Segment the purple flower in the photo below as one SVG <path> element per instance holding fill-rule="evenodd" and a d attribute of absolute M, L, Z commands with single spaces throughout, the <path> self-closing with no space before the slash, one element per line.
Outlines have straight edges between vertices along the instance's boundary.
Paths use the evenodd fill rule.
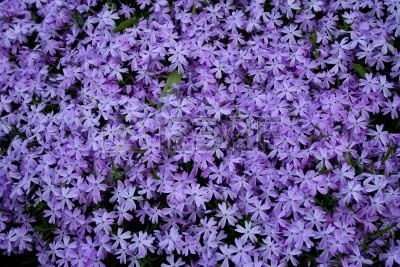
<path fill-rule="evenodd" d="M 128 247 L 135 252 L 136 248 L 138 252 L 137 254 L 138 258 L 142 258 L 146 256 L 148 250 L 154 254 L 155 248 L 153 245 L 154 237 L 150 236 L 146 233 L 144 233 L 140 231 L 138 235 L 134 234 L 132 239 L 133 243 Z"/>
<path fill-rule="evenodd" d="M 251 227 L 251 222 L 247 222 L 247 220 L 245 223 L 245 227 L 241 226 L 242 225 L 237 225 L 235 231 L 240 233 L 243 234 L 242 237 L 243 240 L 246 241 L 249 239 L 254 243 L 256 243 L 257 240 L 256 235 L 260 233 L 259 226 L 257 226 Z"/>
<path fill-rule="evenodd" d="M 254 246 L 250 244 L 246 244 L 246 242 L 241 239 L 235 239 L 235 245 L 230 245 L 229 248 L 229 252 L 233 255 L 232 260 L 235 264 L 245 264 L 251 261 L 251 251 L 253 251 L 254 247 Z"/>
<path fill-rule="evenodd" d="M 139 266 L 155 257 L 164 261 L 163 266 L 211 266 L 220 265 L 267 266 L 303 265 L 306 253 L 316 257 L 316 262 L 322 266 L 377 264 L 396 265 L 399 261 L 396 234 L 400 213 L 398 128 L 400 59 L 397 45 L 400 31 L 396 1 L 284 1 L 241 0 L 237 1 L 175 1 L 172 8 L 166 0 L 104 3 L 100 1 L 68 1 L 19 0 L 0 2 L 0 89 L 0 250 L 8 254 L 20 254 L 36 248 L 41 265 L 105 266 L 113 258 L 124 264 Z M 174 90 L 167 90 L 176 70 L 183 76 Z"/>
<path fill-rule="evenodd" d="M 171 255 L 167 257 L 167 260 L 168 264 L 163 263 L 161 266 L 164 267 L 176 267 L 183 266 L 185 264 L 183 260 L 179 257 L 175 262 L 174 255 Z"/>

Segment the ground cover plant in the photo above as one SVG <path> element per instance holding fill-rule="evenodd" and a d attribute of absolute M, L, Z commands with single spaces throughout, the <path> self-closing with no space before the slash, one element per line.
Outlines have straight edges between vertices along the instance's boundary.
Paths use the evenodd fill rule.
<path fill-rule="evenodd" d="M 400 191 L 399 187 L 400 97 L 400 3 L 396 0 L 303 0 L 230 0 L 226 1 L 160 0 L 2 0 L 0 6 L 0 251 L 5 256 L 25 255 L 28 264 L 46 266 L 393 266 L 400 265 Z"/>

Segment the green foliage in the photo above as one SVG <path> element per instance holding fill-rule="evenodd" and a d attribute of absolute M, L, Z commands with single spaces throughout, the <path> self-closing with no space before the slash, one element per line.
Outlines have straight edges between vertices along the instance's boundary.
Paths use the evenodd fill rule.
<path fill-rule="evenodd" d="M 339 17 L 339 20 L 337 24 L 337 28 L 343 30 L 347 31 L 351 31 L 351 24 L 347 24 L 344 20 L 343 16 L 341 14 Z"/>
<path fill-rule="evenodd" d="M 197 11 L 195 5 L 193 5 L 191 10 L 191 14 L 194 15 L 198 14 L 197 13 Z"/>
<path fill-rule="evenodd" d="M 349 165 L 355 169 L 355 174 L 358 175 L 364 172 L 362 168 L 359 165 L 359 164 L 356 159 L 354 159 L 350 153 L 346 152 L 343 153 L 343 155 L 348 158 L 347 159 L 349 163 Z"/>
<path fill-rule="evenodd" d="M 313 54 L 314 58 L 318 58 L 319 56 L 319 52 L 318 48 L 317 39 L 316 29 L 314 28 L 313 32 L 310 35 L 310 41 L 313 47 Z"/>
<path fill-rule="evenodd" d="M 82 28 L 83 27 L 85 23 L 85 19 L 84 18 L 79 12 L 75 11 L 72 15 L 73 20 L 76 25 L 80 28 Z"/>
<path fill-rule="evenodd" d="M 377 231 L 373 233 L 369 233 L 365 235 L 362 246 L 363 250 L 367 250 L 374 241 L 380 238 L 383 238 L 383 235 L 391 232 L 396 225 L 396 223 L 395 223 L 383 228 L 381 227 L 384 225 L 381 225 Z"/>
<path fill-rule="evenodd" d="M 32 99 L 31 103 L 35 105 L 36 106 L 38 106 L 39 105 L 41 101 L 41 97 L 35 94 L 34 94 L 32 98 Z"/>
<path fill-rule="evenodd" d="M 271 1 L 265 1 L 264 4 L 264 12 L 269 12 L 273 9 L 273 5 L 271 5 Z"/>
<path fill-rule="evenodd" d="M 123 176 L 119 173 L 115 167 L 114 161 L 112 159 L 111 161 L 111 166 L 112 164 L 111 170 L 111 174 L 112 180 L 122 180 Z"/>
<path fill-rule="evenodd" d="M 205 203 L 206 206 L 208 210 L 218 210 L 218 206 L 220 202 L 221 201 L 218 201 L 214 196 L 210 201 L 206 202 Z"/>
<path fill-rule="evenodd" d="M 156 254 L 152 254 L 154 253 L 147 255 L 145 258 L 141 259 L 139 259 L 140 266 L 143 267 L 161 266 L 161 264 L 165 262 L 163 258 Z"/>
<path fill-rule="evenodd" d="M 52 112 L 55 113 L 59 112 L 60 110 L 59 104 L 46 103 L 45 107 L 42 112 L 44 114 L 48 114 Z M 36 106 L 38 106 L 41 102 L 42 104 L 42 98 L 39 96 L 35 94 L 34 94 L 32 98 L 31 103 L 32 104 Z"/>
<path fill-rule="evenodd" d="M 137 23 L 138 22 L 140 18 L 139 18 L 135 16 L 133 17 L 128 19 L 122 22 L 116 27 L 115 27 L 113 31 L 115 32 L 122 31 L 131 26 Z"/>
<path fill-rule="evenodd" d="M 156 180 L 160 180 L 160 179 L 155 170 L 151 170 L 151 174 L 153 179 Z"/>
<path fill-rule="evenodd" d="M 391 117 L 390 113 L 385 115 L 381 113 L 377 114 L 371 114 L 370 122 L 369 124 L 373 129 L 375 125 L 384 125 L 384 130 L 389 132 L 390 133 L 400 133 L 400 119 L 394 120 Z"/>
<path fill-rule="evenodd" d="M 20 138 L 24 140 L 26 140 L 26 135 L 23 133 L 19 132 L 18 128 L 15 125 L 11 126 L 11 128 L 8 126 L 0 119 L 0 123 L 7 127 L 9 130 L 8 134 L 4 135 L 1 139 L 0 137 L 0 153 L 5 153 L 13 140 L 16 139 Z"/>
<path fill-rule="evenodd" d="M 46 202 L 42 201 L 35 205 L 31 204 L 25 206 L 25 210 L 30 214 L 33 215 L 36 220 L 36 222 L 32 223 L 32 225 L 35 230 L 36 231 L 40 233 L 43 240 L 47 242 L 51 242 L 52 239 L 53 241 L 54 235 L 54 230 L 57 226 L 54 224 L 49 223 L 47 219 L 43 215 L 44 210 L 49 209 Z"/>
<path fill-rule="evenodd" d="M 145 100 L 145 104 L 150 107 L 155 108 L 158 106 L 154 103 L 153 103 L 151 99 L 146 98 Z"/>
<path fill-rule="evenodd" d="M 126 170 L 121 170 L 121 168 L 118 168 L 116 167 L 113 159 L 111 159 L 111 180 L 113 181 L 122 180 L 127 174 L 130 171 L 133 166 L 130 167 Z"/>
<path fill-rule="evenodd" d="M 336 206 L 334 197 L 329 189 L 329 192 L 326 194 L 322 194 L 318 192 L 314 198 L 318 206 L 319 206 L 326 211 L 332 212 L 335 210 Z"/>
<path fill-rule="evenodd" d="M 175 93 L 175 90 L 171 90 L 174 84 L 179 84 L 182 78 L 182 74 L 175 70 L 176 71 L 171 72 L 169 76 L 168 77 L 161 94 L 161 97 L 164 97 L 171 94 Z M 163 106 L 162 102 L 161 104 L 160 102 L 157 107 L 159 109 Z"/>
<path fill-rule="evenodd" d="M 53 113 L 51 112 L 55 113 L 59 112 L 60 109 L 58 104 L 48 104 L 50 103 L 46 104 L 46 105 L 43 111 L 44 114 Z"/>
<path fill-rule="evenodd" d="M 147 10 L 140 10 L 139 12 L 135 12 L 137 13 L 132 17 L 128 19 L 123 21 L 116 26 L 113 30 L 115 32 L 119 32 L 125 30 L 125 29 L 134 25 L 138 23 L 141 19 L 146 18 L 150 15 L 149 14 Z"/>
<path fill-rule="evenodd" d="M 395 146 L 389 146 L 387 151 L 382 159 L 382 163 L 386 162 L 390 157 L 391 155 L 395 150 Z"/>
<path fill-rule="evenodd" d="M 314 247 L 313 247 L 309 250 L 311 251 L 303 251 L 301 255 L 298 256 L 299 265 L 297 266 L 304 266 L 311 267 L 318 266 L 318 265 L 315 259 L 319 257 L 321 252 L 320 252 Z M 292 267 L 293 266 L 294 266 L 289 260 L 288 266 Z"/>
<path fill-rule="evenodd" d="M 332 169 L 327 169 L 325 165 L 326 164 L 324 164 L 322 169 L 320 170 L 318 174 L 323 174 L 332 172 Z"/>
<path fill-rule="evenodd" d="M 185 171 L 189 173 L 192 171 L 194 163 L 191 159 L 190 161 L 187 161 L 189 162 L 179 164 L 180 167 Z"/>
<path fill-rule="evenodd" d="M 182 74 L 175 70 L 169 75 L 165 84 L 162 92 L 161 97 L 164 97 L 175 92 L 172 90 L 170 90 L 171 88 L 174 84 L 178 84 L 181 80 L 182 78 Z"/>
<path fill-rule="evenodd" d="M 352 65 L 354 69 L 358 74 L 361 78 L 365 79 L 366 77 L 366 71 L 364 67 L 360 64 L 355 64 L 357 63 L 353 64 Z"/>

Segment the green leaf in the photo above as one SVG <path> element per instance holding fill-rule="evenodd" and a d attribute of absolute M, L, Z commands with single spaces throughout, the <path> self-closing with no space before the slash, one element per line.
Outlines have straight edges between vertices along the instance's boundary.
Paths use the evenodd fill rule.
<path fill-rule="evenodd" d="M 390 232 L 396 225 L 397 224 L 392 224 L 386 227 L 387 228 L 381 229 L 382 225 L 380 226 L 376 232 L 371 234 L 367 234 L 365 238 L 364 239 L 362 246 L 364 250 L 368 249 L 372 243 L 373 242 L 378 239 L 381 238 L 383 238 L 383 235 Z"/>
<path fill-rule="evenodd" d="M 84 18 L 80 13 L 75 11 L 72 15 L 74 22 L 77 24 L 79 28 L 82 28 L 83 27 L 85 23 L 85 19 Z"/>
<path fill-rule="evenodd" d="M 392 153 L 395 149 L 395 147 L 393 146 L 389 146 L 387 151 L 382 160 L 383 162 L 387 161 L 390 157 Z"/>
<path fill-rule="evenodd" d="M 198 14 L 197 13 L 197 11 L 195 5 L 193 5 L 191 10 L 191 14 L 194 15 Z"/>
<path fill-rule="evenodd" d="M 128 19 L 122 22 L 116 27 L 115 27 L 113 31 L 115 32 L 122 31 L 127 28 L 133 25 L 139 21 L 139 18 L 135 16 L 133 17 Z"/>
<path fill-rule="evenodd" d="M 48 114 L 52 112 L 54 113 L 58 113 L 60 109 L 58 104 L 46 104 L 46 105 L 43 111 L 44 114 Z"/>
<path fill-rule="evenodd" d="M 336 206 L 334 196 L 333 196 L 331 191 L 329 190 L 327 194 L 323 194 L 319 192 L 314 196 L 314 199 L 318 206 L 319 206 L 326 211 L 333 212 L 336 208 Z"/>
<path fill-rule="evenodd" d="M 40 202 L 35 208 L 35 211 L 38 211 L 46 208 L 46 204 L 44 202 Z"/>
<path fill-rule="evenodd" d="M 355 70 L 359 75 L 361 77 L 364 79 L 366 78 L 366 71 L 362 65 L 358 64 L 352 64 L 352 65 Z"/>
<path fill-rule="evenodd" d="M 162 91 L 161 96 L 162 97 L 164 97 L 170 94 L 174 94 L 174 90 L 171 90 L 174 84 L 179 84 L 182 78 L 182 74 L 175 70 L 169 75 Z M 162 102 L 161 104 L 160 102 L 157 107 L 159 109 L 163 106 Z"/>
<path fill-rule="evenodd" d="M 320 172 L 319 170 L 319 174 L 323 174 L 332 172 L 333 170 L 332 169 L 328 169 L 324 166 L 323 170 L 322 168 Z"/>
<path fill-rule="evenodd" d="M 366 66 L 365 68 L 368 73 L 372 73 L 372 70 L 370 66 Z"/>
<path fill-rule="evenodd" d="M 173 90 L 170 90 L 171 88 L 174 84 L 178 84 L 181 80 L 182 79 L 182 75 L 177 71 L 175 70 L 169 75 L 165 84 L 162 92 L 161 97 L 164 97 L 168 95 L 173 93 Z"/>
<path fill-rule="evenodd" d="M 115 167 L 115 165 L 113 159 L 111 159 L 111 175 L 113 180 L 120 180 L 122 177 L 119 173 Z"/>
<path fill-rule="evenodd" d="M 43 232 L 45 233 L 52 232 L 54 230 L 55 226 L 56 225 L 50 225 L 49 227 L 41 226 L 34 226 L 34 229 L 39 232 Z"/>
<path fill-rule="evenodd" d="M 146 99 L 145 102 L 145 104 L 151 107 L 155 108 L 156 106 L 150 99 Z"/>
<path fill-rule="evenodd" d="M 312 44 L 313 48 L 313 52 L 314 58 L 318 58 L 319 56 L 319 52 L 318 48 L 317 39 L 316 29 L 314 28 L 313 32 L 310 35 L 310 41 Z"/>
<path fill-rule="evenodd" d="M 160 179 L 157 174 L 154 170 L 151 170 L 151 174 L 153 178 L 153 179 L 157 180 L 161 180 Z"/>

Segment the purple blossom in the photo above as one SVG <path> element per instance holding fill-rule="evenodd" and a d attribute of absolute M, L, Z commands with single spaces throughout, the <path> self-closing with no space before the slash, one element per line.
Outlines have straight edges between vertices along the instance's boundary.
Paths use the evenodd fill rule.
<path fill-rule="evenodd" d="M 92 266 L 158 264 L 164 266 L 214 266 L 218 265 L 275 266 L 318 264 L 325 266 L 400 265 L 398 232 L 400 219 L 398 114 L 400 110 L 399 6 L 396 1 L 264 1 L 260 0 L 220 1 L 174 1 L 172 7 L 166 0 L 116 1 L 76 1 L 14 0 L 0 3 L 0 184 L 0 250 L 7 255 L 35 251 L 41 265 Z M 305 261 L 313 256 L 315 262 Z"/>

